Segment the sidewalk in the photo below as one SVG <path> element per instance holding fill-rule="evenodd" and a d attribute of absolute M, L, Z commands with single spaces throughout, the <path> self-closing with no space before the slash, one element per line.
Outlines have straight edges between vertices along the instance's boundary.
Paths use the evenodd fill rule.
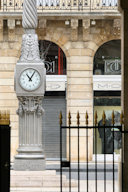
<path fill-rule="evenodd" d="M 36 172 L 28 171 L 21 171 L 23 172 L 17 171 L 11 171 L 11 175 L 12 175 L 13 175 L 13 180 L 11 176 L 11 188 L 10 192 L 60 192 L 60 166 L 59 161 L 47 161 L 46 166 L 47 170 L 43 172 L 41 171 Z M 111 161 L 106 163 L 106 191 L 113 192 L 113 166 Z M 96 184 L 95 179 L 95 164 L 94 162 L 90 162 L 88 168 L 89 166 L 89 175 L 88 188 L 88 192 L 96 192 L 96 187 L 95 189 Z M 87 192 L 87 182 L 86 178 L 87 174 L 86 169 L 86 163 L 80 163 L 80 192 Z M 99 162 L 97 166 L 98 168 L 98 172 L 97 176 L 98 176 L 97 186 L 98 192 L 104 192 L 104 166 L 103 162 Z M 78 180 L 77 163 L 72 163 L 71 165 L 72 171 L 71 175 L 72 181 L 72 185 L 71 192 L 78 192 Z M 69 175 L 68 168 L 63 168 L 63 192 L 69 192 Z M 115 192 L 119 192 L 118 171 L 118 163 L 116 162 L 114 166 L 115 168 L 115 183 L 114 181 L 115 187 Z"/>

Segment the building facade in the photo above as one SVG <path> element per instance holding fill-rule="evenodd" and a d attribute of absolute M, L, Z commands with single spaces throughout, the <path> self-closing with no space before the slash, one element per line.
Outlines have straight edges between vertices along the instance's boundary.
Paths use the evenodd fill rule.
<path fill-rule="evenodd" d="M 117 0 L 92 0 L 90 5 L 90 0 L 54 0 L 49 1 L 37 0 L 38 18 L 38 25 L 37 32 L 39 39 L 40 56 L 44 60 L 47 71 L 46 84 L 46 92 L 43 104 L 45 111 L 42 128 L 43 130 L 43 143 L 47 160 L 57 160 L 59 157 L 59 142 L 58 138 L 59 130 L 59 110 L 63 111 L 63 120 L 65 125 L 69 110 L 72 115 L 72 125 L 76 125 L 76 119 L 77 111 L 80 111 L 80 125 L 85 125 L 85 114 L 88 110 L 89 118 L 89 123 L 93 125 L 93 114 L 96 109 L 98 112 L 98 117 L 100 122 L 102 110 L 107 110 L 108 116 L 113 109 L 120 113 L 121 78 L 121 59 L 120 30 L 121 26 L 120 15 L 118 11 Z M 11 116 L 11 157 L 12 162 L 18 146 L 18 118 L 16 111 L 18 107 L 18 103 L 14 89 L 14 71 L 16 63 L 20 56 L 23 30 L 22 25 L 22 14 L 23 0 L 1 0 L 0 21 L 0 109 L 3 110 L 9 109 Z M 86 158 L 84 151 L 86 143 L 85 138 L 86 134 L 81 131 L 80 138 L 80 157 L 83 162 Z M 89 132 L 89 159 L 92 160 L 93 150 L 93 133 Z M 69 157 L 67 148 L 68 144 L 68 134 L 64 132 L 64 139 L 63 144 L 65 147 L 63 154 L 65 158 Z M 71 149 L 72 153 L 72 160 L 77 160 L 77 154 L 76 147 L 74 144 Z M 77 138 L 77 134 L 75 131 L 71 133 L 72 139 L 75 142 Z M 102 153 L 100 148 L 101 144 L 101 139 L 99 135 L 99 153 Z"/>

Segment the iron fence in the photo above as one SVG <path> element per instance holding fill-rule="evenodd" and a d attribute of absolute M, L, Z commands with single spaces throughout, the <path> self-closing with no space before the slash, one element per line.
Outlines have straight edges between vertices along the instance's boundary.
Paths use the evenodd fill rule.
<path fill-rule="evenodd" d="M 37 6 L 38 12 L 44 12 L 50 10 L 54 12 L 55 11 L 80 11 L 87 11 L 87 12 L 100 10 L 100 11 L 104 10 L 103 11 L 115 10 L 117 11 L 118 4 L 118 0 L 37 0 Z M 23 7 L 23 0 L 1 0 L 1 12 L 21 12 Z"/>
<path fill-rule="evenodd" d="M 102 120 L 98 122 L 98 116 L 96 111 L 95 116 L 94 125 L 92 126 L 89 125 L 89 117 L 87 112 L 85 118 L 85 126 L 80 126 L 80 115 L 78 111 L 77 116 L 77 126 L 71 125 L 71 114 L 69 111 L 68 120 L 68 126 L 64 126 L 62 120 L 62 113 L 60 113 L 60 192 L 64 192 L 63 179 L 63 175 L 65 171 L 68 172 L 69 184 L 69 192 L 73 190 L 72 184 L 73 166 L 75 166 L 77 177 L 75 178 L 77 182 L 77 187 L 76 191 L 81 192 L 91 192 L 89 191 L 99 192 L 98 184 L 99 176 L 101 169 L 99 169 L 100 164 L 98 158 L 98 134 L 102 136 L 101 140 L 102 144 L 102 148 L 101 152 L 103 157 L 102 170 L 102 178 L 103 182 L 102 191 L 107 192 L 108 190 L 108 186 L 107 180 L 111 178 L 111 188 L 109 185 L 109 191 L 113 192 L 117 191 L 115 184 L 117 181 L 117 172 L 119 171 L 117 167 L 117 162 L 115 162 L 115 152 L 118 148 L 118 154 L 120 149 L 122 151 L 122 144 L 123 124 L 124 118 L 122 112 L 120 115 L 120 121 L 118 117 L 118 123 L 114 112 L 112 112 L 111 119 L 107 120 L 105 112 L 103 111 Z M 94 185 L 90 190 L 89 181 L 90 180 L 89 176 L 92 171 L 92 168 L 90 163 L 92 160 L 90 157 L 90 150 L 91 150 L 89 142 L 89 137 L 92 133 L 93 139 L 93 155 L 94 153 L 93 166 L 94 175 L 93 179 L 94 181 Z M 65 161 L 62 154 L 63 152 L 63 143 L 62 145 L 63 137 L 63 131 L 66 130 L 68 135 L 67 144 L 68 145 L 67 150 L 67 160 Z M 85 145 L 82 151 L 82 157 L 85 156 L 84 164 L 86 165 L 83 169 L 83 164 L 81 164 L 81 152 L 80 154 L 81 148 L 80 149 L 81 141 L 81 130 L 82 132 L 82 138 L 83 138 L 82 142 L 85 141 Z M 81 185 L 81 170 L 85 176 L 85 182 L 84 189 Z M 73 150 L 72 145 L 76 146 L 75 147 L 75 151 L 77 151 L 76 156 L 75 165 L 73 158 L 74 158 L 72 150 Z M 111 164 L 108 165 L 107 158 L 108 153 L 112 157 Z M 75 144 L 72 135 L 73 132 L 76 132 L 76 139 Z M 122 153 L 119 155 L 122 160 Z M 110 170 L 111 174 L 108 173 Z M 122 182 L 120 180 L 121 184 L 122 186 Z M 86 154 L 84 155 L 84 151 Z M 122 168 L 122 161 L 121 166 Z"/>

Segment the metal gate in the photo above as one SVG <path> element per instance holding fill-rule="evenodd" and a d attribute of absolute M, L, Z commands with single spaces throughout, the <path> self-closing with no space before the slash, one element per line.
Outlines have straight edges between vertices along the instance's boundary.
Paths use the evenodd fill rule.
<path fill-rule="evenodd" d="M 118 144 L 120 149 L 122 149 L 122 135 L 124 132 L 122 129 L 123 122 L 124 120 L 123 113 L 120 114 L 120 121 L 118 125 L 116 125 L 115 120 L 115 115 L 113 110 L 111 118 L 111 125 L 107 125 L 106 115 L 104 111 L 102 117 L 102 122 L 98 123 L 98 119 L 97 112 L 95 114 L 94 126 L 90 126 L 89 123 L 89 119 L 88 114 L 86 111 L 85 118 L 85 126 L 80 126 L 80 115 L 78 111 L 76 119 L 77 123 L 77 126 L 71 126 L 71 114 L 69 111 L 68 120 L 68 126 L 64 126 L 62 121 L 63 117 L 62 118 L 62 113 L 60 113 L 60 191 L 63 192 L 65 191 L 65 188 L 63 184 L 63 175 L 65 171 L 66 170 L 69 181 L 68 191 L 71 192 L 77 191 L 80 192 L 108 192 L 106 191 L 112 192 L 116 192 L 118 188 L 122 189 L 122 180 L 121 182 L 122 174 L 122 152 L 120 156 L 121 157 L 120 166 L 118 166 L 118 164 L 115 160 L 115 148 L 118 142 Z M 98 163 L 98 157 L 97 150 L 98 152 L 97 143 L 97 130 L 101 132 L 102 134 L 102 150 L 103 156 L 102 171 L 102 175 L 101 182 L 99 178 L 99 176 L 101 171 L 102 170 L 98 167 L 102 165 Z M 85 138 L 86 158 L 84 163 L 85 167 L 86 168 L 82 170 L 83 164 L 81 163 L 80 156 L 80 138 L 81 130 L 85 130 L 86 134 Z M 89 176 L 92 174 L 92 169 L 89 158 L 89 131 L 92 130 L 93 134 L 93 143 L 94 149 L 93 153 L 95 153 L 93 161 L 93 166 L 94 174 L 93 183 Z M 72 156 L 72 147 L 73 143 L 72 139 L 71 134 L 73 130 L 77 132 L 77 148 L 76 146 L 77 154 L 77 159 L 76 163 L 73 163 Z M 63 140 L 62 135 L 64 130 L 66 130 L 68 137 L 68 145 L 67 150 L 69 154 L 68 158 L 67 156 L 67 161 L 64 160 L 62 155 L 63 151 Z M 72 185 L 73 173 L 74 166 L 75 166 L 76 172 L 76 177 L 75 179 L 77 183 L 77 187 L 75 189 Z M 117 184 L 117 172 L 120 171 L 120 182 L 119 187 Z M 107 164 L 107 160 L 108 152 L 111 157 L 111 164 Z M 84 185 L 82 185 L 81 171 L 85 178 L 84 181 Z M 108 142 L 110 142 L 110 138 L 108 138 L 108 131 L 111 136 L 111 143 Z"/>

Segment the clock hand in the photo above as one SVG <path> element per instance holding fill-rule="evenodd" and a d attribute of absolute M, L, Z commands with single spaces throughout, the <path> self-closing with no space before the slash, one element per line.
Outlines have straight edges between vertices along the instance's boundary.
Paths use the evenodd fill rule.
<path fill-rule="evenodd" d="M 35 72 L 35 70 L 30 78 L 31 82 L 32 80 L 33 75 L 34 77 Z"/>
<path fill-rule="evenodd" d="M 31 78 L 27 75 L 29 74 L 26 74 L 29 79 L 30 82 L 31 80 Z"/>

